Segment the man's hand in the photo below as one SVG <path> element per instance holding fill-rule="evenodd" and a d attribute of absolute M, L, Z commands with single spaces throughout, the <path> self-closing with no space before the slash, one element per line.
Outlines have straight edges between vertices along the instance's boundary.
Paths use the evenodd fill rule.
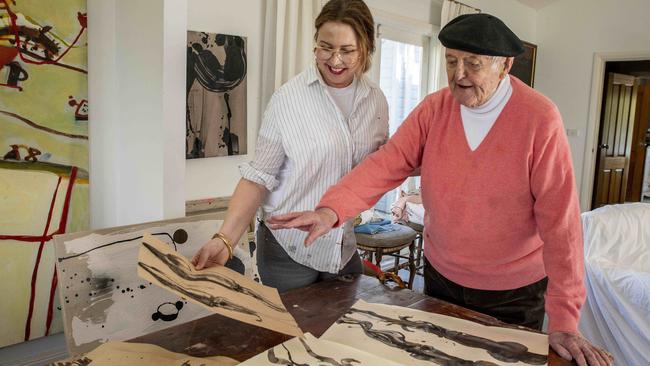
<path fill-rule="evenodd" d="M 549 344 L 561 357 L 569 361 L 574 359 L 579 366 L 609 366 L 613 365 L 613 358 L 608 352 L 593 345 L 579 334 L 563 332 L 554 332 L 549 335 Z"/>
<path fill-rule="evenodd" d="M 266 220 L 266 224 L 273 230 L 295 228 L 309 233 L 304 242 L 305 247 L 311 245 L 314 240 L 330 231 L 338 220 L 336 213 L 332 210 L 328 208 L 321 208 L 314 211 L 294 212 L 271 217 Z"/>

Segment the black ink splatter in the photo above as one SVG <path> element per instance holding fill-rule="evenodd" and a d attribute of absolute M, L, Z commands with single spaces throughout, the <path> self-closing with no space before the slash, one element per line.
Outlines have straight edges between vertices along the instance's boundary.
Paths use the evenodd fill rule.
<path fill-rule="evenodd" d="M 156 312 L 151 316 L 154 321 L 160 320 L 165 321 L 171 321 L 175 320 L 180 312 L 184 305 L 182 301 L 177 301 L 176 303 L 166 302 L 158 306 Z"/>
<path fill-rule="evenodd" d="M 173 234 L 173 240 L 178 244 L 184 244 L 188 239 L 188 232 L 183 229 L 177 229 Z"/>

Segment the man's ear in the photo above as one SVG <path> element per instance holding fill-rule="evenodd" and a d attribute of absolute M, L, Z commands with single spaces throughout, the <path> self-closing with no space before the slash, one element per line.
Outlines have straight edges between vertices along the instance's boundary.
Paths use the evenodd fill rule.
<path fill-rule="evenodd" d="M 505 75 L 507 75 L 511 69 L 514 61 L 514 57 L 506 57 L 504 62 L 503 69 L 501 77 L 505 77 Z"/>

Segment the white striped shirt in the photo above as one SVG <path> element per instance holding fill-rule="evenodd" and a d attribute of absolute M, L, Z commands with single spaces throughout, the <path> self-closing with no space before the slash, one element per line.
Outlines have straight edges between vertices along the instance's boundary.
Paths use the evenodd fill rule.
<path fill-rule="evenodd" d="M 377 85 L 364 76 L 358 79 L 351 115 L 346 119 L 334 102 L 317 68 L 314 64 L 279 88 L 273 95 L 265 111 L 257 143 L 255 159 L 239 166 L 243 178 L 265 186 L 271 193 L 262 206 L 262 220 L 274 215 L 297 211 L 313 210 L 327 189 L 334 184 L 367 156 L 385 143 L 388 137 L 388 105 L 385 97 Z M 307 233 L 294 229 L 272 231 L 276 239 L 294 261 L 322 272 L 337 273 L 347 262 L 353 254 L 356 243 L 351 223 L 342 226 L 321 237 L 307 248 L 303 243 Z"/>

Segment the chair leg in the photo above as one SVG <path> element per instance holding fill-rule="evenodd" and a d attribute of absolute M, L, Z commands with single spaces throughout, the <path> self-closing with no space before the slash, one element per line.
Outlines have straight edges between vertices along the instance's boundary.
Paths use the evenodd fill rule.
<path fill-rule="evenodd" d="M 421 264 L 423 247 L 423 234 L 419 234 L 417 238 L 416 237 L 417 242 L 417 246 L 416 251 L 417 251 L 416 256 L 416 268 L 419 268 Z"/>
<path fill-rule="evenodd" d="M 377 268 L 378 266 L 381 271 L 381 262 L 383 254 L 383 250 L 381 249 L 376 249 L 375 253 L 375 257 Z"/>
<path fill-rule="evenodd" d="M 399 257 L 400 253 L 398 252 L 396 256 L 394 257 L 395 259 L 393 272 L 398 273 L 399 271 L 399 267 L 400 263 L 399 262 Z"/>
<path fill-rule="evenodd" d="M 414 239 L 409 246 L 409 275 L 408 288 L 412 290 L 413 284 L 413 283 L 416 273 L 415 257 L 415 253 L 416 249 L 415 241 Z"/>

